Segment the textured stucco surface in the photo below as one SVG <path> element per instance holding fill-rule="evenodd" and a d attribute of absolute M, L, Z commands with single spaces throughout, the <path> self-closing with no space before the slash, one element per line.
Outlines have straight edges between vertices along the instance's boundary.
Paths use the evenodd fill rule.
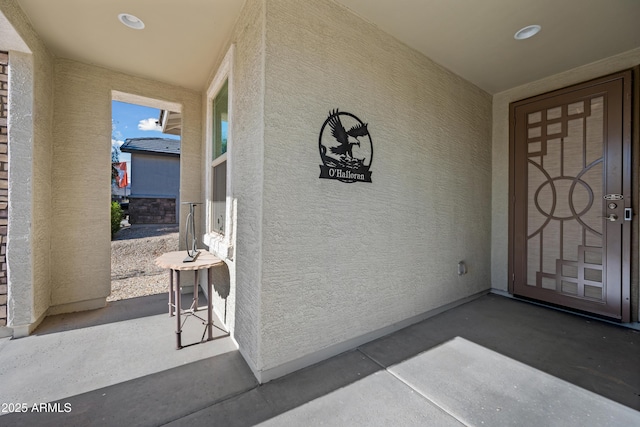
<path fill-rule="evenodd" d="M 181 104 L 183 121 L 181 164 L 181 200 L 196 200 L 200 197 L 201 109 L 200 95 L 193 91 L 127 75 L 70 60 L 55 59 L 54 142 L 52 180 L 53 222 L 56 226 L 52 234 L 53 269 L 52 274 L 52 306 L 59 306 L 55 311 L 71 310 L 78 306 L 73 304 L 105 298 L 110 293 L 110 227 L 109 223 L 111 110 L 112 90 Z M 181 232 L 185 224 L 181 218 Z"/>
<path fill-rule="evenodd" d="M 224 319 L 245 358 L 255 372 L 258 365 L 259 356 L 261 297 L 261 264 L 263 161 L 264 61 L 263 57 L 264 35 L 264 0 L 248 0 L 244 6 L 230 40 L 234 46 L 235 56 L 233 63 L 230 90 L 232 102 L 230 106 L 230 139 L 227 157 L 232 189 L 231 196 L 235 215 L 232 233 L 234 252 L 233 259 L 226 260 L 228 269 L 219 269 L 219 275 L 214 277 L 214 284 L 223 284 L 214 297 L 214 306 L 220 318 Z M 210 166 L 203 147 L 204 168 Z"/>
<path fill-rule="evenodd" d="M 329 1 L 307 2 L 276 0 L 266 2 L 265 106 L 262 283 L 260 321 L 260 370 L 267 370 L 476 293 L 490 287 L 491 146 L 491 96 L 350 13 L 347 9 Z M 319 179 L 318 133 L 330 110 L 337 108 L 354 114 L 368 124 L 374 147 L 372 183 L 346 183 Z M 457 263 L 463 259 L 468 265 L 468 275 L 457 276 Z"/>
<path fill-rule="evenodd" d="M 16 30 L 13 23 L 19 20 L 23 20 L 23 25 L 26 21 L 23 19 L 24 15 L 19 10 L 14 0 L 2 0 L 0 3 L 0 38 L 3 51 L 18 51 L 27 53 L 31 53 L 31 51 L 21 36 Z M 10 21 L 6 16 L 11 16 Z"/>
<path fill-rule="evenodd" d="M 53 61 L 38 49 L 34 54 L 35 75 L 34 88 L 35 98 L 33 123 L 34 121 L 33 184 L 33 224 L 32 231 L 33 237 L 34 321 L 46 313 L 51 301 L 51 272 L 52 268 L 51 259 L 52 199 L 52 161 L 53 145 L 52 141 L 53 123 Z M 44 58 L 39 60 L 38 55 Z"/>
<path fill-rule="evenodd" d="M 509 104 L 515 101 L 565 87 L 612 73 L 618 71 L 630 68 L 640 64 L 640 48 L 625 53 L 540 80 L 493 95 L 492 168 L 492 213 L 491 259 L 492 269 L 491 278 L 492 288 L 504 291 L 508 290 L 508 226 L 509 156 Z M 634 262 L 634 271 L 632 272 L 633 304 L 637 307 L 638 283 L 637 262 Z M 637 112 L 636 107 L 635 140 L 634 148 L 637 148 L 638 139 Z M 634 247 L 637 247 L 637 224 L 634 231 Z M 637 177 L 633 182 L 637 189 Z M 636 252 L 634 256 L 634 261 L 638 261 Z"/>
<path fill-rule="evenodd" d="M 33 140 L 32 106 L 33 98 L 33 79 L 31 55 L 17 52 L 10 54 L 10 92 L 24 94 L 24 96 L 16 97 L 10 96 L 9 143 L 9 219 L 7 255 L 9 286 L 9 300 L 10 310 L 9 325 L 25 325 L 31 323 L 34 315 L 33 258 L 32 236 L 33 208 L 32 202 L 33 192 L 33 164 L 31 158 L 34 149 Z"/>
<path fill-rule="evenodd" d="M 10 51 L 10 91 L 21 96 L 10 96 L 10 185 L 8 266 L 9 272 L 9 326 L 27 328 L 42 318 L 49 306 L 51 291 L 51 190 L 53 91 L 53 58 L 31 26 L 27 18 L 13 0 L 0 0 L 0 10 L 14 30 L 12 47 L 21 51 Z M 1 49 L 4 40 L 0 40 Z"/>

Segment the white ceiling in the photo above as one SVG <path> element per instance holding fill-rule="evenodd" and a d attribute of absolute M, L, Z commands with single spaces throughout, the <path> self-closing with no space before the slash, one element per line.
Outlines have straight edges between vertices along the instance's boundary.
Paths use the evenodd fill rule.
<path fill-rule="evenodd" d="M 76 60 L 196 90 L 203 89 L 237 19 L 244 0 L 16 0 L 29 18 L 34 28 L 52 52 L 57 56 Z M 146 27 L 142 30 L 134 30 L 126 27 L 117 20 L 120 13 L 129 13 L 142 19 Z"/>
<path fill-rule="evenodd" d="M 640 0 L 336 0 L 366 20 L 490 93 L 494 93 L 635 48 L 640 46 Z M 245 0 L 16 0 L 46 44 L 55 55 L 88 63 L 197 90 L 203 90 Z M 139 31 L 124 27 L 116 17 L 122 12 L 134 14 L 144 21 L 146 28 Z M 520 27 L 539 23 L 543 30 L 531 40 L 515 41 L 512 36 Z"/>
<path fill-rule="evenodd" d="M 337 0 L 365 19 L 444 66 L 489 92 L 494 93 L 608 57 L 640 46 L 640 0 L 391 0 L 387 1 L 353 0 Z M 519 28 L 533 24 L 542 25 L 542 31 L 531 39 L 518 41 L 512 37 Z"/>

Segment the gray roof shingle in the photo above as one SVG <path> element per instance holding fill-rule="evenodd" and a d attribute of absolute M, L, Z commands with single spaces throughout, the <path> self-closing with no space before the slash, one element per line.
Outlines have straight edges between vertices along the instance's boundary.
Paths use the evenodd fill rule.
<path fill-rule="evenodd" d="M 158 154 L 173 155 L 180 156 L 180 147 L 181 141 L 178 139 L 172 139 L 164 138 L 150 137 L 148 138 L 127 138 L 124 143 L 120 148 L 121 152 L 136 153 L 145 152 Z"/>

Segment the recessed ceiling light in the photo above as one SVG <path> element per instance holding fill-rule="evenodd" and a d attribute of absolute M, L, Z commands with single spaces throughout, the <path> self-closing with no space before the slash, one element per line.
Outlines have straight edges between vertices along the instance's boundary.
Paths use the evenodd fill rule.
<path fill-rule="evenodd" d="M 122 13 L 118 15 L 118 20 L 126 26 L 133 29 L 144 29 L 145 25 L 143 21 L 137 17 L 131 14 L 126 13 Z"/>
<path fill-rule="evenodd" d="M 519 30 L 514 34 L 514 38 L 517 40 L 522 40 L 527 39 L 534 36 L 535 35 L 541 30 L 541 26 L 539 25 L 529 25 Z"/>

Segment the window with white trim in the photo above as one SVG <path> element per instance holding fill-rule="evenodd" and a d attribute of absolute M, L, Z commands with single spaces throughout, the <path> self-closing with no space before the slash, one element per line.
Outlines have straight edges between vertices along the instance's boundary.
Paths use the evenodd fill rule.
<path fill-rule="evenodd" d="M 233 162 L 231 155 L 232 136 L 233 86 L 233 66 L 234 46 L 230 47 L 207 91 L 207 121 L 205 145 L 206 149 L 205 165 L 206 217 L 206 232 L 203 240 L 205 244 L 209 246 L 209 250 L 222 259 L 233 259 L 233 216 L 234 208 L 231 181 Z"/>
<path fill-rule="evenodd" d="M 212 204 L 211 208 L 212 212 L 211 217 L 211 231 L 223 235 L 225 234 L 226 211 L 227 165 L 228 119 L 228 80 L 226 80 L 222 87 L 212 102 L 212 133 L 210 142 L 212 155 L 211 165 L 212 191 L 211 198 Z"/>

